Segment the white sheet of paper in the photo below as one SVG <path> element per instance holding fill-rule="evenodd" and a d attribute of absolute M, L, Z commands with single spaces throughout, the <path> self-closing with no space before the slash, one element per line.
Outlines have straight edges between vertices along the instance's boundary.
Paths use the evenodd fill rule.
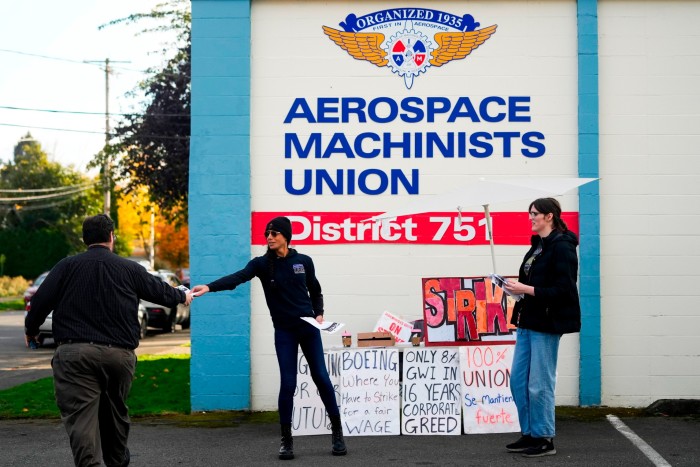
<path fill-rule="evenodd" d="M 336 332 L 341 329 L 344 325 L 344 323 L 340 323 L 336 322 L 328 321 L 327 320 L 322 323 L 318 323 L 315 318 L 305 317 L 301 317 L 301 319 L 309 323 L 320 330 L 328 333 L 332 334 Z"/>
<path fill-rule="evenodd" d="M 497 274 L 490 274 L 490 279 L 491 277 L 492 282 L 502 289 L 508 295 L 512 297 L 517 301 L 524 298 L 524 294 L 514 294 L 507 290 L 504 286 L 507 280 L 501 276 Z"/>

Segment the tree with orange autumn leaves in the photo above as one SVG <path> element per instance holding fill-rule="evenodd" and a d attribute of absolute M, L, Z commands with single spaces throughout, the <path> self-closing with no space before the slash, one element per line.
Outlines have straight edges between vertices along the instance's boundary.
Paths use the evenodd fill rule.
<path fill-rule="evenodd" d="M 189 244 L 188 225 L 183 222 L 179 225 L 174 225 L 159 214 L 158 208 L 149 202 L 147 193 L 144 188 L 136 192 L 120 193 L 118 201 L 119 234 L 132 244 L 134 256 L 143 256 L 148 259 L 151 248 L 151 214 L 154 214 L 155 246 L 155 262 L 157 267 L 166 266 L 172 268 L 189 267 Z"/>
<path fill-rule="evenodd" d="M 180 226 L 175 226 L 162 218 L 156 218 L 156 254 L 158 258 L 170 264 L 172 268 L 182 268 L 189 267 L 189 242 L 188 227 L 186 223 Z"/>

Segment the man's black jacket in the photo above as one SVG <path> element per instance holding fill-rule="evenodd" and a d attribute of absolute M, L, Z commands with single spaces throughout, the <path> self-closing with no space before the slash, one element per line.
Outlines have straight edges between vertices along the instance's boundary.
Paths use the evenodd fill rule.
<path fill-rule="evenodd" d="M 53 309 L 53 337 L 56 342 L 72 341 L 91 341 L 131 349 L 138 347 L 139 341 L 138 307 L 139 298 L 170 307 L 185 302 L 186 297 L 184 292 L 173 287 L 147 272 L 145 268 L 133 261 L 120 257 L 102 245 L 93 245 L 85 252 L 62 260 L 56 264 L 30 301 L 31 309 L 25 320 L 25 333 L 33 337 L 39 333 L 39 327 Z"/>

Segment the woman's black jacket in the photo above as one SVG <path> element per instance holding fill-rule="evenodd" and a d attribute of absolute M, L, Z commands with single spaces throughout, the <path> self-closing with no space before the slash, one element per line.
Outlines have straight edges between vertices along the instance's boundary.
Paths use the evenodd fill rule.
<path fill-rule="evenodd" d="M 285 258 L 267 254 L 254 258 L 241 270 L 207 284 L 211 292 L 234 289 L 239 285 L 249 281 L 256 277 L 260 279 L 273 323 L 275 328 L 294 330 L 307 325 L 299 318 L 304 317 L 313 318 L 324 314 L 324 302 L 320 283 L 316 277 L 314 264 L 311 258 L 290 248 Z"/>
<path fill-rule="evenodd" d="M 542 332 L 557 334 L 579 332 L 581 327 L 581 313 L 577 285 L 578 259 L 576 251 L 578 240 L 574 233 L 568 230 L 563 232 L 553 231 L 545 238 L 536 235 L 531 238 L 532 246 L 525 256 L 519 271 L 519 281 L 524 284 L 534 286 L 535 296 L 527 295 L 515 304 L 511 323 L 521 328 Z M 528 275 L 524 270 L 524 265 L 537 248 L 540 241 L 543 245 L 541 253 L 532 262 Z"/>

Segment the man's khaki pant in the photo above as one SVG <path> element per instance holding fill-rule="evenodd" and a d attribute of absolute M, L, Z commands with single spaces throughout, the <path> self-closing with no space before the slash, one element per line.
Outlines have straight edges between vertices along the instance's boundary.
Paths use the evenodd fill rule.
<path fill-rule="evenodd" d="M 100 466 L 103 459 L 106 466 L 127 466 L 129 461 L 127 445 L 130 423 L 126 401 L 132 383 L 136 361 L 135 353 L 131 350 L 88 343 L 59 344 L 52 361 L 56 401 L 69 437 L 75 465 L 80 467 Z"/>

